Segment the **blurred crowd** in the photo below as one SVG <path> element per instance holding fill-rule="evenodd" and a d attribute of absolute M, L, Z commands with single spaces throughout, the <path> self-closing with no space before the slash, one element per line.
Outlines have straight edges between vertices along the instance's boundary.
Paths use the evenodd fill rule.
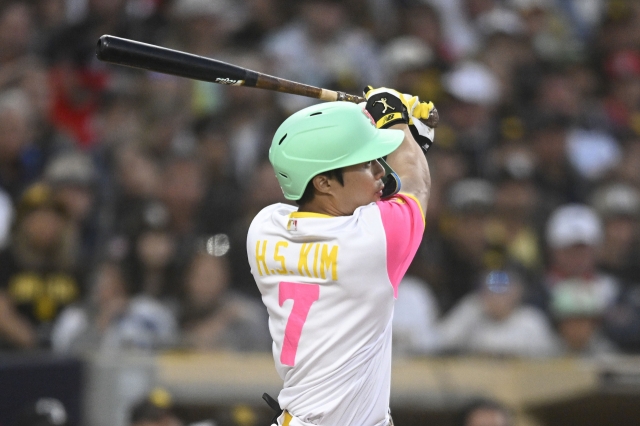
<path fill-rule="evenodd" d="M 400 289 L 394 322 L 394 350 L 405 355 L 589 356 L 640 352 L 640 2 L 623 0 L 0 0 L 0 348 L 5 351 L 36 349 L 63 352 L 176 349 L 270 351 L 267 316 L 249 270 L 244 243 L 249 222 L 263 206 L 285 201 L 266 156 L 274 130 L 289 114 L 316 101 L 307 98 L 242 87 L 230 87 L 106 64 L 95 59 L 95 47 L 100 35 L 110 34 L 202 55 L 315 86 L 359 94 L 366 85 L 391 87 L 435 103 L 441 118 L 429 159 L 433 183 L 423 244 Z"/>

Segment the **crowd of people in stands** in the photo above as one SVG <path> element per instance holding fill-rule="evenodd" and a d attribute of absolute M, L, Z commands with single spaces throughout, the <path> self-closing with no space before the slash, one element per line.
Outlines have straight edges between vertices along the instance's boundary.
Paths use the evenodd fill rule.
<path fill-rule="evenodd" d="M 264 311 L 246 259 L 245 237 L 251 219 L 264 205 L 285 201 L 266 156 L 274 131 L 286 116 L 316 100 L 257 89 L 225 86 L 107 64 L 95 58 L 95 45 L 104 33 L 202 55 L 310 85 L 359 94 L 366 85 L 391 87 L 435 103 L 441 118 L 429 159 L 433 180 L 424 241 L 400 289 L 394 322 L 394 351 L 409 356 L 472 354 L 488 356 L 599 356 L 640 351 L 640 2 L 623 0 L 0 0 L 0 348 L 4 351 L 41 349 L 65 353 L 92 351 L 180 349 L 269 351 L 271 344 Z"/>

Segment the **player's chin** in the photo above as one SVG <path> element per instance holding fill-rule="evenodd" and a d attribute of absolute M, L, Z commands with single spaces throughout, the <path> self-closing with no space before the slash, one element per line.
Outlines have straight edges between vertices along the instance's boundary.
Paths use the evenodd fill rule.
<path fill-rule="evenodd" d="M 384 184 L 376 186 L 374 195 L 375 201 L 379 201 L 382 197 L 384 188 Z"/>

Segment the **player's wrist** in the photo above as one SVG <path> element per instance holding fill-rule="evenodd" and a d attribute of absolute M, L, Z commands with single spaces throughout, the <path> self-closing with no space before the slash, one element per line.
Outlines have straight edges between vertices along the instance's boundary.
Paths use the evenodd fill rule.
<path fill-rule="evenodd" d="M 392 129 L 397 129 L 401 130 L 410 129 L 409 125 L 406 123 L 398 123 L 394 124 L 387 128 Z"/>

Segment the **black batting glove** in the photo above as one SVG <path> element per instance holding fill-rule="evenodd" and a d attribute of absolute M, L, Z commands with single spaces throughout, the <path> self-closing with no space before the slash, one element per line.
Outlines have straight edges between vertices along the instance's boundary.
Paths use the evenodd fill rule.
<path fill-rule="evenodd" d="M 364 90 L 364 96 L 366 100 L 366 104 L 365 108 L 374 119 L 377 128 L 388 128 L 396 124 L 403 123 L 408 124 L 409 120 L 409 116 L 406 105 L 403 101 L 403 95 L 395 90 L 383 87 L 375 89 L 371 86 L 367 86 Z"/>

